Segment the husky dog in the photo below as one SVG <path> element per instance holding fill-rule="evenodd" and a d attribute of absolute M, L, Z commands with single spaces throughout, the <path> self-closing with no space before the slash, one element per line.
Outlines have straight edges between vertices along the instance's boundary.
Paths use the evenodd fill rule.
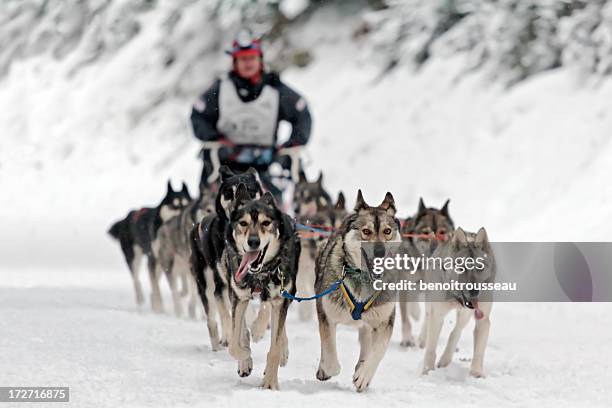
<path fill-rule="evenodd" d="M 181 211 L 179 215 L 171 219 L 160 227 L 158 234 L 159 244 L 159 252 L 156 256 L 161 268 L 165 273 L 169 281 L 174 304 L 175 314 L 180 318 L 183 313 L 183 307 L 181 297 L 189 296 L 189 304 L 188 308 L 190 317 L 195 319 L 197 305 L 199 301 L 196 284 L 190 272 L 189 258 L 191 251 L 189 235 L 195 224 L 204 217 L 214 212 L 215 197 L 217 188 L 217 183 L 210 184 L 201 189 L 198 198 L 192 201 Z M 182 284 L 182 289 L 179 294 L 178 284 L 179 280 Z"/>
<path fill-rule="evenodd" d="M 346 203 L 345 198 L 343 192 L 339 192 L 338 197 L 335 204 L 327 209 L 330 217 L 332 224 L 335 229 L 339 228 L 344 220 L 348 214 L 346 207 Z"/>
<path fill-rule="evenodd" d="M 333 227 L 332 211 L 330 210 L 331 198 L 322 186 L 323 176 L 321 171 L 317 180 L 313 182 L 308 181 L 302 170 L 299 175 L 299 179 L 295 186 L 293 198 L 294 210 L 297 222 L 330 232 Z M 301 253 L 299 261 L 299 271 L 296 284 L 299 296 L 308 297 L 314 295 L 315 267 L 315 260 L 317 249 L 325 238 L 309 232 L 305 232 L 306 237 L 301 242 Z M 314 305 L 306 302 L 298 304 L 300 320 L 306 321 L 311 319 L 314 311 Z"/>
<path fill-rule="evenodd" d="M 299 179 L 295 186 L 293 200 L 294 210 L 296 217 L 303 216 L 314 216 L 321 208 L 325 208 L 332 203 L 330 196 L 323 187 L 322 183 L 323 179 L 322 173 L 319 173 L 318 179 L 314 182 L 309 182 L 303 172 L 300 172 Z"/>
<path fill-rule="evenodd" d="M 450 335 L 445 349 L 438 363 L 438 367 L 445 367 L 450 363 L 460 337 L 472 314 L 475 318 L 474 345 L 470 374 L 475 377 L 483 377 L 483 362 L 490 326 L 490 314 L 492 307 L 492 296 L 490 292 L 479 293 L 476 289 L 469 291 L 448 291 L 443 294 L 446 301 L 442 302 L 438 301 L 426 303 L 427 339 L 423 370 L 423 375 L 433 370 L 436 358 L 436 349 L 440 333 L 446 314 L 453 309 L 457 310 L 456 324 Z M 453 234 L 451 240 L 439 246 L 433 255 L 444 259 L 448 257 L 453 259 L 462 258 L 484 259 L 483 268 L 466 269 L 465 271 L 448 270 L 435 271 L 436 277 L 429 275 L 430 279 L 446 281 L 453 279 L 464 283 L 471 282 L 494 282 L 496 271 L 495 259 L 485 229 L 481 227 L 477 233 L 464 232 L 460 227 Z"/>
<path fill-rule="evenodd" d="M 368 274 L 367 278 L 372 278 L 372 272 L 356 269 L 360 273 L 357 277 L 346 273 L 347 268 L 353 270 L 361 265 L 362 243 L 373 243 L 375 256 L 385 256 L 385 243 L 401 241 L 399 222 L 395 217 L 396 209 L 392 195 L 388 192 L 379 207 L 370 207 L 364 200 L 359 190 L 354 212 L 347 217 L 338 231 L 330 237 L 317 259 L 316 280 L 315 290 L 320 293 L 333 286 L 339 279 L 343 280 L 338 289 L 328 295 L 317 299 L 316 303 L 321 343 L 321 357 L 316 377 L 322 382 L 340 373 L 336 344 L 336 324 L 341 323 L 359 327 L 360 354 L 353 377 L 353 382 L 358 392 L 366 390 L 386 350 L 392 333 L 395 314 L 395 293 L 373 291 L 373 287 L 362 275 Z"/>
<path fill-rule="evenodd" d="M 317 212 L 313 215 L 301 215 L 297 217 L 297 221 L 301 224 L 313 226 L 317 229 L 323 230 L 324 234 L 318 234 L 307 231 L 302 235 L 301 246 L 301 250 L 299 262 L 299 271 L 296 284 L 297 286 L 298 296 L 307 297 L 314 295 L 315 273 L 315 263 L 316 257 L 326 240 L 326 234 L 330 234 L 333 230 L 338 228 L 347 214 L 345 207 L 345 199 L 343 193 L 340 191 L 337 202 L 333 205 L 324 205 L 325 200 L 315 200 L 317 203 Z M 300 320 L 305 321 L 311 320 L 313 314 L 315 309 L 314 304 L 309 302 L 301 302 L 298 306 Z"/>
<path fill-rule="evenodd" d="M 407 218 L 402 224 L 402 233 L 406 238 L 406 252 L 413 256 L 418 257 L 422 255 L 428 256 L 432 254 L 439 242 L 443 242 L 448 239 L 449 234 L 454 230 L 454 224 L 449 214 L 449 199 L 445 202 L 441 209 L 426 206 L 422 198 L 419 201 L 418 211 L 415 216 Z M 399 305 L 402 324 L 402 335 L 401 346 L 412 347 L 416 345 L 412 332 L 412 320 L 419 320 L 420 316 L 419 293 L 402 291 L 399 295 Z M 426 326 L 422 327 L 418 342 L 419 347 L 425 347 Z M 423 279 L 424 270 L 419 270 L 410 276 L 411 280 L 419 281 Z"/>
<path fill-rule="evenodd" d="M 221 182 L 215 203 L 215 213 L 205 217 L 192 228 L 190 235 L 191 254 L 190 259 L 191 271 L 196 281 L 199 295 L 207 315 L 207 323 L 213 351 L 217 351 L 223 346 L 227 346 L 231 332 L 229 285 L 222 260 L 222 255 L 226 245 L 226 230 L 229 226 L 229 218 L 235 207 L 236 190 L 241 183 L 245 186 L 251 198 L 259 198 L 263 192 L 255 169 L 251 168 L 246 172 L 241 174 L 235 174 L 226 166 L 222 166 L 220 170 Z M 217 313 L 221 316 L 222 336 L 219 336 L 217 324 Z M 268 326 L 266 320 L 263 331 Z"/>
<path fill-rule="evenodd" d="M 163 224 L 179 214 L 190 201 L 190 197 L 185 185 L 181 191 L 174 191 L 169 180 L 168 182 L 166 195 L 157 207 L 151 208 L 147 207 L 130 211 L 125 218 L 113 224 L 108 232 L 112 237 L 118 240 L 132 276 L 135 293 L 136 302 L 139 307 L 144 303 L 144 297 L 139 276 L 139 269 L 143 255 L 147 256 L 147 261 L 152 290 L 151 299 L 153 312 L 159 313 L 163 312 L 163 306 L 159 284 L 159 270 L 156 260 L 156 255 L 159 243 L 157 239 L 159 229 Z"/>
<path fill-rule="evenodd" d="M 271 303 L 271 344 L 267 359 L 263 383 L 263 389 L 278 389 L 278 367 L 286 365 L 288 357 L 288 343 L 285 325 L 288 308 L 291 301 L 280 294 L 283 289 L 294 295 L 300 247 L 293 220 L 277 208 L 273 196 L 268 192 L 259 199 L 253 201 L 245 186 L 241 183 L 236 192 L 236 205 L 230 219 L 230 227 L 227 231 L 226 240 L 228 245 L 224 254 L 224 262 L 228 267 L 228 278 L 231 282 L 232 294 L 232 326 L 233 330 L 228 352 L 238 361 L 238 374 L 242 377 L 250 375 L 253 367 L 250 346 L 250 338 L 246 323 L 246 312 L 249 302 L 255 294 L 259 295 L 262 301 Z"/>

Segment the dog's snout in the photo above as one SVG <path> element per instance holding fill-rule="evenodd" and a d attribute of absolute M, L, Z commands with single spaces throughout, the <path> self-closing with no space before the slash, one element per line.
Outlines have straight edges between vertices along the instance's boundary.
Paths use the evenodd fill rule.
<path fill-rule="evenodd" d="M 250 235 L 248 238 L 247 243 L 250 248 L 255 249 L 259 247 L 260 245 L 260 240 L 258 236 L 256 235 Z"/>
<path fill-rule="evenodd" d="M 479 294 L 479 290 L 469 290 L 470 299 L 471 298 L 477 298 Z"/>
<path fill-rule="evenodd" d="M 375 258 L 381 258 L 385 257 L 386 253 L 386 249 L 384 244 L 379 242 L 377 242 L 374 246 L 373 250 Z"/>

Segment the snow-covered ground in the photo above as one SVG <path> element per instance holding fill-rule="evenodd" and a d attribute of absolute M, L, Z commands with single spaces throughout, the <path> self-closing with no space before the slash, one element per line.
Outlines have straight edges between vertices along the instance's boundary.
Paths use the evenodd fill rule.
<path fill-rule="evenodd" d="M 158 202 L 169 178 L 196 186 L 200 167 L 196 157 L 198 146 L 188 130 L 190 104 L 215 71 L 229 63 L 214 44 L 180 46 L 198 20 L 197 13 L 188 13 L 170 37 L 159 29 L 171 12 L 167 3 L 141 16 L 143 30 L 125 46 L 93 64 L 80 67 L 80 51 L 58 62 L 46 55 L 15 61 L 0 87 L 0 385 L 70 385 L 74 406 L 224 406 L 237 403 L 302 406 L 325 403 L 397 406 L 610 406 L 607 389 L 612 379 L 610 304 L 497 304 L 493 311 L 493 324 L 485 364 L 487 379 L 468 378 L 469 363 L 459 361 L 424 378 L 418 374 L 423 351 L 400 349 L 398 329 L 368 393 L 354 394 L 350 380 L 357 353 L 356 333 L 346 328 L 338 331 L 343 374 L 323 384 L 314 379 L 319 350 L 316 322 L 302 323 L 291 313 L 288 324 L 290 362 L 279 374 L 281 392 L 272 394 L 256 388 L 262 376 L 268 338 L 254 346 L 255 369 L 251 377 L 240 379 L 227 352 L 212 353 L 204 323 L 136 311 L 129 276 L 117 246 L 106 234 L 107 227 L 131 208 Z M 457 224 L 472 230 L 485 225 L 493 240 L 607 241 L 612 220 L 612 186 L 607 177 L 611 171 L 612 81 L 580 78 L 567 68 L 541 73 L 507 90 L 490 82 L 477 72 L 465 75 L 459 55 L 433 59 L 417 72 L 401 65 L 378 81 L 380 61 L 367 61 L 358 44 L 350 40 L 354 19 L 329 12 L 294 33 L 294 41 L 314 50 L 314 61 L 307 68 L 285 71 L 283 78 L 306 95 L 315 119 L 312 141 L 306 153 L 312 176 L 322 169 L 331 194 L 343 190 L 352 204 L 357 188 L 363 188 L 367 202 L 379 203 L 387 190 L 393 192 L 402 216 L 415 212 L 419 195 L 431 206 L 451 197 L 451 214 Z M 470 356 L 471 340 L 466 330 L 457 357 Z M 159 68 L 169 48 L 175 53 L 176 63 L 170 68 Z M 198 76 L 187 67 L 199 55 Z"/>
<path fill-rule="evenodd" d="M 455 361 L 448 367 L 421 377 L 419 370 L 423 354 L 422 350 L 400 348 L 398 329 L 369 390 L 364 394 L 357 394 L 351 385 L 352 371 L 358 355 L 357 332 L 344 327 L 338 330 L 339 355 L 343 369 L 340 375 L 324 383 L 314 378 L 320 355 L 316 321 L 300 322 L 294 309 L 288 319 L 290 354 L 288 366 L 279 370 L 280 392 L 265 391 L 259 388 L 269 342 L 269 334 L 253 347 L 255 369 L 249 378 L 238 378 L 236 364 L 226 351 L 212 352 L 204 322 L 177 319 L 171 316 L 138 311 L 133 303 L 131 289 L 124 270 L 74 270 L 29 270 L 2 274 L 10 278 L 0 288 L 0 319 L 3 327 L 0 339 L 0 385 L 31 385 L 70 386 L 71 405 L 82 407 L 198 406 L 217 407 L 240 404 L 251 406 L 308 406 L 324 404 L 338 404 L 355 406 L 470 407 L 530 407 L 608 407 L 612 364 L 610 357 L 612 336 L 609 325 L 610 306 L 603 304 L 497 304 L 493 309 L 491 334 L 485 362 L 487 378 L 475 379 L 468 376 L 469 362 L 460 360 L 471 357 L 471 333 L 469 325 L 460 342 Z M 448 320 L 442 335 L 448 334 L 452 325 Z"/>

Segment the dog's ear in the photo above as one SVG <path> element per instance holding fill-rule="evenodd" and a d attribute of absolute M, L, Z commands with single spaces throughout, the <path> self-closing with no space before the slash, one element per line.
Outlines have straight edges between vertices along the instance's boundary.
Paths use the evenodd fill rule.
<path fill-rule="evenodd" d="M 322 171 L 320 171 L 319 174 L 317 181 L 318 186 L 321 187 L 322 187 L 323 175 Z"/>
<path fill-rule="evenodd" d="M 245 173 L 246 174 L 251 174 L 257 176 L 258 176 L 258 173 L 256 169 L 252 167 L 249 167 Z"/>
<path fill-rule="evenodd" d="M 247 188 L 245 184 L 241 183 L 237 186 L 235 197 L 235 208 L 237 208 L 243 205 L 251 200 L 251 198 Z"/>
<path fill-rule="evenodd" d="M 168 193 L 173 192 L 174 192 L 171 182 L 170 178 L 169 180 L 168 178 L 167 185 L 167 191 Z"/>
<path fill-rule="evenodd" d="M 182 193 L 186 195 L 189 199 L 190 200 L 192 199 L 187 186 L 185 182 L 183 182 L 182 185 Z"/>
<path fill-rule="evenodd" d="M 481 245 L 486 244 L 488 241 L 488 235 L 484 227 L 481 227 L 478 231 L 475 239 L 475 243 Z"/>
<path fill-rule="evenodd" d="M 369 206 L 365 201 L 362 194 L 362 192 L 359 188 L 356 203 L 354 209 L 355 212 L 359 212 L 361 210 L 367 209 L 370 207 Z"/>
<path fill-rule="evenodd" d="M 459 247 L 461 245 L 465 245 L 467 242 L 467 237 L 464 230 L 460 227 L 458 227 L 455 231 L 452 238 L 452 243 L 455 248 Z"/>
<path fill-rule="evenodd" d="M 448 217 L 449 215 L 448 208 L 450 200 L 451 199 L 447 199 L 440 211 L 443 216 Z"/>
<path fill-rule="evenodd" d="M 345 196 L 344 195 L 342 191 L 340 191 L 336 202 L 335 207 L 338 210 L 345 210 L 346 204 Z"/>
<path fill-rule="evenodd" d="M 227 165 L 222 165 L 219 170 L 221 181 L 222 182 L 224 182 L 229 178 L 235 175 Z"/>
<path fill-rule="evenodd" d="M 381 208 L 386 211 L 389 215 L 394 216 L 396 212 L 396 209 L 394 199 L 391 193 L 387 192 L 383 201 L 380 205 L 379 208 Z"/>
<path fill-rule="evenodd" d="M 427 207 L 425 206 L 423 198 L 421 197 L 419 200 L 419 204 L 417 214 L 417 218 L 421 215 L 422 215 L 427 211 Z"/>
<path fill-rule="evenodd" d="M 267 193 L 264 193 L 260 200 L 265 204 L 269 206 L 274 206 L 272 207 L 277 208 L 276 204 L 276 200 L 275 200 L 273 195 L 269 192 L 265 192 Z"/>

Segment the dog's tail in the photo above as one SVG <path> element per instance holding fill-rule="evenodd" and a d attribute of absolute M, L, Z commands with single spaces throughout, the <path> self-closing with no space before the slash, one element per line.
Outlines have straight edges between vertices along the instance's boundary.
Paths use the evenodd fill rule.
<path fill-rule="evenodd" d="M 119 240 L 122 232 L 127 222 L 127 218 L 116 222 L 112 225 L 108 231 L 107 231 L 110 236 L 117 240 Z"/>

